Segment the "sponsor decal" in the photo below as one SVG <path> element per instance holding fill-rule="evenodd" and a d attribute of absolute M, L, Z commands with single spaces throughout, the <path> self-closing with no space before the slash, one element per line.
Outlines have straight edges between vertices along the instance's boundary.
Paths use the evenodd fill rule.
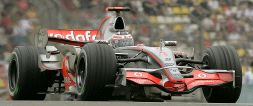
<path fill-rule="evenodd" d="M 85 42 L 86 41 L 92 41 L 96 39 L 98 31 L 96 30 L 48 30 L 48 37 L 51 38 L 61 39 L 73 41 Z"/>
<path fill-rule="evenodd" d="M 143 75 L 143 74 L 139 72 L 135 72 L 134 75 L 137 77 L 142 77 Z"/>
<path fill-rule="evenodd" d="M 173 63 L 166 63 L 165 62 L 164 67 L 170 66 L 173 66 L 175 64 Z"/>
<path fill-rule="evenodd" d="M 71 79 L 68 77 L 64 77 L 64 82 L 67 83 L 71 83 Z"/>
<path fill-rule="evenodd" d="M 129 79 L 139 84 L 153 84 L 155 83 L 147 79 Z"/>
<path fill-rule="evenodd" d="M 165 58 L 165 61 L 171 61 L 173 59 L 169 58 Z"/>
<path fill-rule="evenodd" d="M 217 84 L 221 83 L 218 81 L 217 80 L 216 83 L 215 82 L 216 81 L 211 80 L 197 80 L 193 82 L 188 86 L 192 86 L 193 88 L 193 86 L 204 85 L 209 84 L 207 85 L 211 84 L 215 84 L 217 83 Z"/>
<path fill-rule="evenodd" d="M 163 51 L 160 51 L 160 55 L 164 57 L 168 57 L 168 53 Z"/>
<path fill-rule="evenodd" d="M 197 77 L 202 78 L 206 78 L 207 75 L 203 73 L 201 73 L 197 75 L 199 76 Z"/>
<path fill-rule="evenodd" d="M 129 35 L 112 35 L 112 40 L 116 40 L 127 39 L 133 39 L 132 35 L 128 34 Z"/>

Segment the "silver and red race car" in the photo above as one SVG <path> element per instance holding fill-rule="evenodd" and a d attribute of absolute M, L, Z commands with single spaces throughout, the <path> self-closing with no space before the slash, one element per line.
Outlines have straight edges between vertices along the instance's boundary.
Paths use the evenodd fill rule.
<path fill-rule="evenodd" d="M 140 101 L 163 101 L 169 99 L 174 95 L 179 95 L 191 93 L 198 88 L 202 88 L 204 96 L 208 102 L 226 102 L 231 103 L 236 102 L 240 95 L 242 80 L 242 75 L 240 62 L 237 54 L 234 48 L 230 46 L 219 46 L 207 48 L 203 53 L 203 58 L 200 60 L 195 60 L 182 51 L 176 51 L 177 41 L 166 41 L 160 40 L 160 47 L 152 47 L 141 45 L 134 45 L 134 41 L 132 36 L 125 28 L 124 19 L 121 14 L 122 11 L 129 11 L 130 9 L 126 7 L 108 7 L 107 12 L 115 12 L 115 14 L 106 16 L 102 21 L 98 29 L 94 30 L 54 29 L 42 29 L 35 37 L 35 46 L 16 47 L 11 56 L 9 68 L 9 91 L 10 95 L 13 100 L 44 100 L 47 93 L 60 93 L 72 95 L 72 100 L 103 100 L 120 99 Z"/>

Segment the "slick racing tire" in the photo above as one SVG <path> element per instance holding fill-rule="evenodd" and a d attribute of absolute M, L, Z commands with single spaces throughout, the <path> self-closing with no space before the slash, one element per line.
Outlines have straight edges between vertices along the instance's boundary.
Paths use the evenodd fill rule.
<path fill-rule="evenodd" d="M 48 81 L 50 80 L 47 80 L 49 76 L 46 75 L 49 75 L 45 72 L 41 72 L 38 66 L 38 49 L 34 47 L 17 47 L 13 52 L 10 60 L 8 72 L 9 82 L 9 91 L 11 99 L 16 100 L 44 100 L 45 96 L 46 96 L 45 92 L 47 91 L 48 85 Z"/>
<path fill-rule="evenodd" d="M 91 44 L 86 44 L 82 49 L 81 51 L 78 59 L 76 80 L 77 84 L 78 98 L 80 100 L 108 100 L 112 94 L 113 90 L 113 87 L 108 87 L 108 85 L 114 85 L 116 77 L 116 57 L 112 47 L 106 44 L 101 44 L 89 43 Z"/>
<path fill-rule="evenodd" d="M 206 69 L 215 69 L 234 70 L 235 72 L 235 87 L 233 87 L 233 83 L 232 82 L 227 84 L 216 87 L 204 87 L 202 88 L 205 99 L 206 97 L 207 102 L 214 103 L 235 103 L 238 99 L 240 95 L 242 84 L 242 73 L 240 61 L 235 49 L 233 47 L 229 46 L 217 46 L 215 47 L 211 47 L 204 51 L 203 61 L 205 65 L 207 65 Z"/>

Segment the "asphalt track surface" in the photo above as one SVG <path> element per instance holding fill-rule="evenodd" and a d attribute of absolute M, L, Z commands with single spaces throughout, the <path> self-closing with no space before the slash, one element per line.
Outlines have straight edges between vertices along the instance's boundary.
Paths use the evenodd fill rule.
<path fill-rule="evenodd" d="M 168 101 L 162 102 L 142 102 L 124 101 L 57 101 L 55 98 L 55 101 L 15 101 L 0 101 L 0 106 L 253 106 L 253 104 L 247 103 L 232 103 L 228 104 L 224 103 L 205 103 L 205 101 L 204 101 L 193 99 L 190 97 L 175 97 Z"/>
<path fill-rule="evenodd" d="M 173 95 L 172 99 L 164 102 L 143 102 L 123 101 L 63 101 L 63 99 L 58 97 L 60 96 L 59 95 L 55 95 L 47 96 L 46 101 L 11 101 L 1 100 L 0 98 L 0 106 L 253 106 L 253 103 L 229 103 L 231 104 L 223 103 L 206 103 L 206 102 L 203 96 L 197 96 L 198 91 L 195 95 L 174 96 Z"/>
<path fill-rule="evenodd" d="M 240 103 L 232 104 L 215 103 L 209 104 L 211 103 L 192 103 L 186 102 L 188 103 L 180 102 L 136 102 L 112 101 L 103 102 L 97 101 L 92 102 L 90 101 L 86 102 L 88 101 L 2 101 L 1 103 L 0 101 L 0 106 L 253 106 L 253 104 Z"/>

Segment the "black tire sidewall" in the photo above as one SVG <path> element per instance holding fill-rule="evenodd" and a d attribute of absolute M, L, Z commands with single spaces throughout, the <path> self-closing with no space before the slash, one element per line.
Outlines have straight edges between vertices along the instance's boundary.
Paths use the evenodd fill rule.
<path fill-rule="evenodd" d="M 105 87 L 108 84 L 114 84 L 116 77 L 116 57 L 115 55 L 112 47 L 106 44 L 102 44 L 90 43 L 91 44 L 86 44 L 82 49 L 79 56 L 78 61 L 77 71 L 79 71 L 78 67 L 80 67 L 80 60 L 83 58 L 85 58 L 86 65 L 85 63 L 86 70 L 85 75 L 86 73 L 86 78 L 84 83 L 79 90 L 78 93 L 79 100 L 107 100 L 110 96 L 108 95 L 112 95 L 112 91 L 113 91 L 111 88 Z"/>
<path fill-rule="evenodd" d="M 87 56 L 85 50 L 81 49 L 81 52 L 78 58 L 77 69 L 76 67 L 77 71 L 76 73 L 77 77 L 80 76 L 78 71 L 81 69 L 79 69 L 81 64 L 80 62 L 82 58 L 83 60 L 84 58 L 85 63 L 86 79 L 84 80 L 85 82 L 82 83 L 86 83 L 87 76 L 88 78 L 87 73 L 88 73 L 87 68 Z M 84 94 L 85 90 L 85 84 L 82 84 L 80 87 L 78 84 L 79 82 L 77 78 L 76 77 L 77 87 L 77 91 L 78 95 L 80 95 Z"/>
<path fill-rule="evenodd" d="M 235 78 L 235 85 L 238 87 L 234 88 L 232 82 L 230 83 L 224 84 L 220 86 L 214 87 L 203 87 L 203 90 L 202 88 L 205 97 L 208 103 L 209 102 L 214 103 L 218 102 L 227 103 L 234 103 L 239 98 L 241 89 L 242 79 L 241 81 L 242 76 L 241 67 L 240 63 L 239 58 L 234 48 L 230 46 L 214 46 L 216 47 L 212 47 L 205 50 L 203 54 L 203 58 L 202 58 L 204 63 L 207 62 L 208 68 L 206 69 L 215 69 L 234 70 L 235 72 L 235 76 L 240 76 L 240 78 Z M 227 92 L 230 91 L 232 92 Z"/>
<path fill-rule="evenodd" d="M 17 81 L 15 85 L 15 88 L 12 88 L 9 81 L 9 89 L 10 96 L 13 96 L 17 94 L 18 90 L 17 88 L 19 84 L 19 72 L 20 74 L 19 69 L 19 62 L 18 57 L 16 52 L 13 52 L 11 56 L 11 61 L 10 59 L 11 63 L 14 61 L 17 63 L 15 64 L 17 69 Z M 8 74 L 9 80 L 10 82 L 12 79 L 10 81 L 11 76 L 11 72 L 9 71 L 12 69 L 9 68 Z M 11 65 L 14 65 L 12 64 L 10 64 L 10 66 L 11 68 Z"/>
<path fill-rule="evenodd" d="M 18 78 L 17 79 L 15 88 L 9 88 L 9 92 L 12 99 L 17 100 L 42 100 L 44 99 L 46 95 L 45 93 L 41 94 L 37 94 L 40 92 L 46 92 L 48 87 L 48 83 L 47 85 L 48 80 L 45 72 L 41 72 L 39 66 L 38 67 L 39 57 L 39 48 L 34 47 L 30 46 L 26 47 L 22 46 L 19 46 L 14 49 L 14 50 L 11 57 L 9 69 L 8 75 L 9 77 L 11 76 L 12 62 L 15 61 L 16 61 L 17 71 L 18 69 L 17 74 Z M 11 86 L 9 81 L 9 87 Z M 13 79 L 9 78 L 9 80 L 11 80 Z"/>

